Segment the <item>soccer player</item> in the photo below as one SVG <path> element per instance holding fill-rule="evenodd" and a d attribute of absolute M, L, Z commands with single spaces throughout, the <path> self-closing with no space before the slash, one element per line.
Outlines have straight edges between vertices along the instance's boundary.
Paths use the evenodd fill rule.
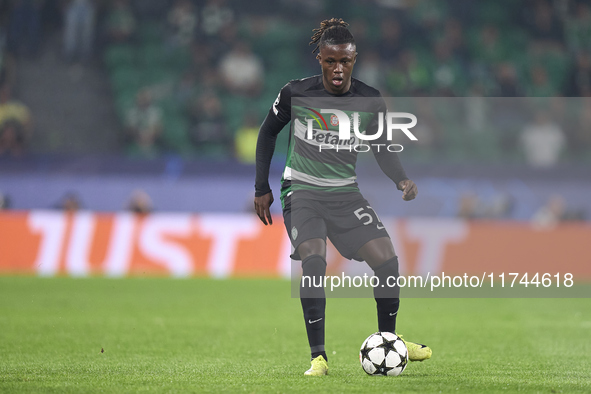
<path fill-rule="evenodd" d="M 302 261 L 303 277 L 314 278 L 317 284 L 326 274 L 326 236 L 344 257 L 364 261 L 370 266 L 381 283 L 387 283 L 388 277 L 399 277 L 398 262 L 391 240 L 376 214 L 361 194 L 356 183 L 355 166 L 357 155 L 355 151 L 328 149 L 318 151 L 314 141 L 302 137 L 301 124 L 306 125 L 305 111 L 295 111 L 293 120 L 291 98 L 362 98 L 380 106 L 379 110 L 385 113 L 385 103 L 377 90 L 352 77 L 352 72 L 357 56 L 355 40 L 342 19 L 323 20 L 319 29 L 315 29 L 310 44 L 316 44 L 317 57 L 323 74 L 289 82 L 282 89 L 260 128 L 256 152 L 255 211 L 265 225 L 273 223 L 269 208 L 274 200 L 268 181 L 270 164 L 275 147 L 276 137 L 286 124 L 292 121 L 287 163 L 282 177 L 281 198 L 285 226 L 294 248 L 292 258 Z M 322 376 L 328 374 L 328 360 L 325 350 L 325 292 L 323 287 L 315 287 L 311 281 L 301 282 L 300 297 L 312 359 L 310 368 L 304 375 Z M 385 132 L 371 147 L 381 169 L 396 185 L 405 201 L 415 199 L 418 187 L 406 175 L 396 154 L 382 148 L 388 144 Z M 376 302 L 379 332 L 395 332 L 397 315 L 399 307 L 398 287 L 378 286 L 373 289 Z M 431 349 L 427 346 L 406 341 L 410 361 L 422 361 L 431 357 Z M 366 124 L 368 136 L 378 128 L 377 113 Z M 339 140 L 339 146 L 350 144 L 348 140 Z M 338 133 L 332 132 L 332 142 Z M 378 150 L 376 145 L 385 144 Z"/>

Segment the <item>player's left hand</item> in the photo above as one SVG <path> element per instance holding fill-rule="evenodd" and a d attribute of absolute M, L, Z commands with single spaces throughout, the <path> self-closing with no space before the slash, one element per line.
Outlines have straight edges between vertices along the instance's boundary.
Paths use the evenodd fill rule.
<path fill-rule="evenodd" d="M 415 183 L 411 180 L 404 180 L 398 183 L 398 189 L 403 191 L 403 195 L 402 196 L 403 200 L 408 201 L 412 200 L 416 197 L 418 193 L 418 189 Z"/>

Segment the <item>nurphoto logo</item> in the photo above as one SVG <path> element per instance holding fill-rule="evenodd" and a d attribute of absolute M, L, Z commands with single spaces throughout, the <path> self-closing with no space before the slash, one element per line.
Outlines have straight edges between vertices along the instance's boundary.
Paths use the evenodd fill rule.
<path fill-rule="evenodd" d="M 351 118 L 343 111 L 335 109 L 321 109 L 320 113 L 313 111 L 326 124 L 324 117 L 320 114 L 330 114 L 330 125 L 339 127 L 338 137 L 334 134 L 320 134 L 313 128 L 315 119 L 306 119 L 307 123 L 306 139 L 322 142 L 318 145 L 319 151 L 326 150 L 342 150 L 360 152 L 367 152 L 374 146 L 378 152 L 382 149 L 386 149 L 391 152 L 402 152 L 403 146 L 399 144 L 369 143 L 363 143 L 366 141 L 375 141 L 382 136 L 386 129 L 386 140 L 393 141 L 394 130 L 401 130 L 411 141 L 417 141 L 416 136 L 409 130 L 418 124 L 416 116 L 410 113 L 402 112 L 386 112 L 385 117 L 383 112 L 378 112 L 378 127 L 376 133 L 369 135 L 365 134 L 359 130 L 360 120 L 358 112 L 353 112 Z M 411 122 L 401 123 L 396 123 L 400 119 L 407 119 Z M 384 128 L 384 118 L 386 123 Z"/>

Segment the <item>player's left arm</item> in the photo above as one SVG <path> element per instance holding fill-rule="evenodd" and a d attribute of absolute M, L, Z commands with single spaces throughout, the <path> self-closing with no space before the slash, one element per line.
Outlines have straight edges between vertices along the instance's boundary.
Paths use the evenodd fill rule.
<path fill-rule="evenodd" d="M 398 189 L 403 191 L 403 193 L 402 197 L 405 201 L 409 201 L 414 199 L 417 195 L 418 194 L 418 190 L 417 186 L 412 180 L 408 179 L 402 181 L 397 184 Z"/>
<path fill-rule="evenodd" d="M 414 200 L 418 193 L 418 189 L 415 183 L 407 177 L 398 157 L 397 153 L 388 151 L 382 147 L 378 153 L 377 148 L 372 146 L 373 153 L 381 169 L 396 185 L 397 189 L 403 191 L 402 198 L 406 201 Z"/>
<path fill-rule="evenodd" d="M 418 195 L 418 189 L 416 184 L 408 178 L 401 163 L 397 153 L 388 151 L 385 147 L 391 144 L 391 141 L 387 141 L 387 133 L 383 132 L 381 136 L 375 141 L 376 143 L 371 145 L 373 153 L 381 169 L 395 184 L 398 190 L 404 191 L 402 197 L 406 202 L 412 200 Z M 370 129 L 374 127 L 377 129 L 377 123 L 378 121 L 377 116 L 369 127 Z M 369 130 L 368 130 L 368 134 L 374 134 Z M 385 110 L 380 113 L 385 114 Z M 386 124 L 384 119 L 384 124 Z"/>

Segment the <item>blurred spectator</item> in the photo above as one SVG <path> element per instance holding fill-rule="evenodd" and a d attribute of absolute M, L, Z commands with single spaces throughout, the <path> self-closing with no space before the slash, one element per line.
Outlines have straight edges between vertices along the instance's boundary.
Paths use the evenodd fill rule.
<path fill-rule="evenodd" d="M 210 39 L 206 41 L 212 50 L 212 55 L 214 59 L 219 59 L 226 55 L 230 51 L 235 47 L 236 43 L 243 40 L 242 32 L 239 33 L 238 28 L 236 24 L 231 23 L 224 27 L 218 34 L 215 38 Z"/>
<path fill-rule="evenodd" d="M 12 121 L 7 121 L 0 128 L 0 157 L 6 155 L 14 157 L 20 156 L 24 153 L 25 143 L 24 133 L 16 122 Z"/>
<path fill-rule="evenodd" d="M 234 18 L 234 11 L 227 5 L 225 0 L 207 0 L 207 1 L 201 12 L 202 30 L 207 37 L 216 37 L 227 26 L 233 22 Z"/>
<path fill-rule="evenodd" d="M 479 216 L 480 205 L 480 201 L 477 195 L 472 193 L 465 193 L 460 197 L 458 213 L 456 217 L 468 220 L 477 219 Z"/>
<path fill-rule="evenodd" d="M 422 100 L 417 97 L 414 101 L 415 114 L 420 121 L 413 129 L 413 133 L 417 138 L 416 145 L 416 149 L 422 151 L 420 152 L 430 154 L 441 147 L 443 140 L 443 132 L 441 128 L 441 122 L 439 121 L 434 108 L 433 101 L 429 100 Z"/>
<path fill-rule="evenodd" d="M 526 90 L 528 97 L 552 97 L 556 96 L 558 92 L 555 88 L 551 83 L 548 76 L 547 70 L 543 67 L 539 65 L 535 65 L 530 68 L 530 82 Z"/>
<path fill-rule="evenodd" d="M 385 76 L 384 71 L 385 67 L 383 63 L 381 62 L 379 54 L 374 50 L 370 50 L 363 53 L 363 55 L 358 57 L 355 69 L 357 76 L 363 82 L 380 90 L 385 86 Z"/>
<path fill-rule="evenodd" d="M 492 200 L 486 201 L 482 200 L 479 196 L 474 193 L 465 193 L 460 196 L 458 215 L 457 213 L 457 217 L 470 220 L 477 219 L 501 219 L 509 217 L 513 208 L 514 204 L 513 198 L 510 195 L 503 193 L 493 196 Z"/>
<path fill-rule="evenodd" d="M 199 90 L 203 92 L 212 91 L 218 91 L 221 87 L 220 76 L 216 68 L 211 67 L 202 71 L 200 76 L 199 85 Z"/>
<path fill-rule="evenodd" d="M 562 196 L 556 195 L 549 198 L 547 202 L 532 216 L 532 224 L 537 227 L 542 229 L 545 228 L 551 228 L 557 225 L 561 222 L 574 221 L 581 221 L 585 220 L 585 214 L 583 210 L 578 209 L 569 209 L 565 200 Z"/>
<path fill-rule="evenodd" d="M 580 51 L 587 51 L 591 49 L 591 4 L 585 1 L 577 1 L 574 5 L 573 10 L 566 21 L 566 30 L 568 45 L 571 52 L 576 53 Z"/>
<path fill-rule="evenodd" d="M 0 87 L 0 132 L 2 136 L 2 140 L 3 148 L 12 153 L 22 153 L 22 150 L 30 139 L 32 131 L 32 118 L 30 110 L 27 106 L 12 98 L 12 91 L 9 85 L 6 84 Z"/>
<path fill-rule="evenodd" d="M 474 17 L 477 13 L 482 3 L 475 2 L 472 0 L 455 0 L 450 2 L 449 3 L 449 15 L 453 15 L 453 18 L 457 18 L 457 20 L 466 26 L 470 24 L 474 23 Z M 506 6 L 504 3 L 502 6 Z"/>
<path fill-rule="evenodd" d="M 532 218 L 532 224 L 537 227 L 542 228 L 550 228 L 555 226 L 562 221 L 565 215 L 566 211 L 566 204 L 564 200 L 561 196 L 553 196 L 548 200 L 546 204 L 537 211 Z"/>
<path fill-rule="evenodd" d="M 575 121 L 572 134 L 571 148 L 574 153 L 581 153 L 591 159 L 591 96 L 586 96 L 580 100 L 580 105 L 581 105 L 577 119 Z"/>
<path fill-rule="evenodd" d="M 105 26 L 105 32 L 108 42 L 113 43 L 130 42 L 134 36 L 136 30 L 137 24 L 132 8 L 131 8 L 129 0 L 113 0 L 112 4 L 106 17 Z"/>
<path fill-rule="evenodd" d="M 491 106 L 490 113 L 495 115 L 490 115 L 490 120 L 494 130 L 497 135 L 500 145 L 501 150 L 509 155 L 516 153 L 520 133 L 524 124 L 528 121 L 527 116 L 524 110 L 525 104 L 525 99 L 511 96 L 502 97 L 499 93 L 499 98 L 488 101 Z M 511 78 L 504 87 L 506 88 L 500 91 L 509 94 L 519 93 L 516 86 L 510 84 Z"/>
<path fill-rule="evenodd" d="M 133 148 L 136 148 L 139 154 L 144 155 L 151 155 L 155 153 L 156 149 L 155 145 L 158 138 L 162 131 L 162 113 L 159 107 L 155 106 L 152 101 L 151 93 L 148 89 L 144 89 L 137 93 L 135 105 L 127 111 L 126 121 L 127 131 L 134 144 Z"/>
<path fill-rule="evenodd" d="M 128 203 L 127 208 L 130 211 L 137 214 L 143 215 L 151 213 L 153 210 L 153 204 L 151 199 L 149 195 L 145 191 L 141 190 L 135 190 L 132 194 Z"/>
<path fill-rule="evenodd" d="M 557 163 L 566 144 L 566 138 L 561 128 L 549 118 L 547 112 L 539 110 L 535 115 L 534 122 L 526 125 L 521 134 L 521 140 L 527 164 L 533 167 L 541 168 L 545 168 L 553 166 Z"/>
<path fill-rule="evenodd" d="M 238 41 L 231 51 L 221 60 L 220 67 L 221 76 L 226 87 L 231 93 L 251 97 L 257 96 L 260 92 L 263 86 L 263 73 L 264 71 L 262 61 L 251 50 L 249 44 L 243 41 Z"/>
<path fill-rule="evenodd" d="M 548 2 L 544 1 L 538 1 L 534 10 L 533 19 L 528 27 L 533 41 L 534 49 L 539 50 L 560 50 L 563 46 L 563 27 L 556 13 Z"/>
<path fill-rule="evenodd" d="M 202 42 L 195 42 L 191 48 L 191 63 L 190 67 L 193 72 L 199 73 L 209 67 L 213 64 L 214 55 L 211 46 L 208 45 Z"/>
<path fill-rule="evenodd" d="M 402 35 L 402 28 L 400 22 L 395 19 L 383 19 L 380 25 L 380 39 L 378 40 L 377 49 L 382 60 L 389 63 L 392 63 L 398 59 L 402 51 L 406 49 L 406 40 Z"/>
<path fill-rule="evenodd" d="M 138 17 L 142 19 L 153 19 L 161 17 L 163 15 L 165 15 L 169 7 L 170 2 L 163 0 L 132 0 L 132 7 L 137 14 Z"/>
<path fill-rule="evenodd" d="M 8 41 L 8 50 L 14 54 L 25 54 L 29 56 L 34 56 L 38 53 L 41 35 L 41 23 L 42 11 L 45 0 L 17 0 L 12 2 L 12 7 L 9 18 Z"/>
<path fill-rule="evenodd" d="M 245 118 L 242 127 L 236 131 L 235 138 L 235 150 L 236 158 L 241 162 L 247 164 L 254 164 L 256 157 L 256 146 L 259 130 L 259 123 L 257 118 L 250 112 Z"/>
<path fill-rule="evenodd" d="M 459 95 L 463 95 L 463 81 L 465 81 L 465 73 L 462 69 L 458 60 L 454 58 L 451 49 L 447 43 L 442 40 L 435 45 L 435 61 L 433 67 L 433 75 L 437 90 L 437 96 Z"/>
<path fill-rule="evenodd" d="M 349 29 L 355 39 L 356 44 L 357 48 L 364 48 L 364 55 L 366 50 L 371 49 L 375 47 L 375 42 L 370 39 L 369 29 L 369 21 L 365 18 L 357 18 L 350 21 Z"/>
<path fill-rule="evenodd" d="M 79 196 L 73 192 L 69 192 L 65 194 L 57 205 L 57 208 L 66 212 L 73 213 L 81 209 L 82 205 Z"/>
<path fill-rule="evenodd" d="M 219 98 L 215 93 L 210 91 L 205 93 L 194 102 L 190 114 L 192 124 L 190 132 L 190 136 L 192 140 L 198 148 L 207 149 L 216 148 L 228 151 L 231 145 L 231 141 L 228 135 L 227 125 L 223 116 L 223 109 L 222 104 Z"/>
<path fill-rule="evenodd" d="M 502 194 L 495 195 L 490 202 L 485 206 L 483 214 L 483 218 L 490 219 L 502 219 L 509 218 L 514 207 L 515 202 L 512 196 L 506 193 L 500 193 Z"/>
<path fill-rule="evenodd" d="M 296 18 L 300 21 L 305 20 L 309 20 L 309 18 L 325 13 L 326 1 L 310 0 L 280 0 L 278 1 L 280 9 L 285 10 L 290 14 L 292 18 Z"/>
<path fill-rule="evenodd" d="M 189 0 L 176 0 L 168 14 L 167 19 L 168 25 L 171 32 L 169 42 L 174 47 L 185 47 L 190 45 L 194 41 L 198 22 L 197 11 L 193 3 Z"/>
<path fill-rule="evenodd" d="M 469 54 L 468 47 L 465 40 L 465 35 L 463 27 L 460 21 L 456 19 L 448 19 L 445 23 L 442 40 L 446 44 L 454 58 L 458 59 L 461 63 L 463 67 L 466 67 L 469 59 Z"/>
<path fill-rule="evenodd" d="M 514 65 L 509 62 L 503 62 L 498 65 L 496 73 L 496 80 L 497 88 L 493 96 L 502 97 L 520 97 L 524 95 L 518 81 L 516 69 L 515 69 Z"/>
<path fill-rule="evenodd" d="M 8 195 L 1 192 L 0 193 L 0 211 L 5 210 L 7 210 L 11 208 L 11 201 L 9 196 Z"/>
<path fill-rule="evenodd" d="M 504 97 L 572 95 L 576 97 L 591 94 L 591 58 L 584 53 L 577 57 L 577 65 L 569 69 L 570 59 L 560 54 L 567 38 L 571 56 L 591 46 L 591 9 L 589 1 L 565 0 L 541 0 L 488 2 L 474 2 L 470 0 L 365 0 L 339 4 L 361 51 L 354 75 L 387 95 L 435 96 L 468 95 Z M 137 73 L 130 73 L 123 89 L 117 89 L 117 104 L 124 108 L 138 87 L 150 85 L 153 100 L 163 102 L 167 126 L 171 117 L 181 126 L 191 121 L 190 132 L 195 143 L 206 152 L 209 146 L 224 146 L 229 152 L 233 145 L 230 136 L 240 123 L 222 114 L 237 113 L 240 120 L 247 100 L 252 100 L 257 115 L 263 113 L 258 98 L 265 99 L 289 79 L 303 76 L 306 66 L 318 73 L 318 64 L 306 46 L 296 49 L 308 35 L 298 24 L 309 13 L 316 15 L 331 6 L 333 2 L 308 0 L 282 0 L 284 8 L 270 7 L 266 1 L 238 2 L 218 0 L 93 0 L 95 5 L 113 1 L 113 25 L 127 25 L 130 1 L 140 29 L 137 37 L 142 47 L 155 47 L 168 43 L 168 34 L 161 34 L 157 21 L 168 23 L 175 45 L 188 45 L 180 50 L 168 52 L 170 59 L 165 59 L 155 67 L 141 55 L 112 51 L 130 68 L 138 66 Z M 491 145 L 501 142 L 501 150 L 510 157 L 524 146 L 521 135 L 528 113 L 513 100 L 475 100 L 470 103 L 469 130 L 486 132 L 494 130 Z M 580 155 L 569 155 L 569 159 L 588 157 L 584 149 L 589 148 L 588 115 L 572 109 L 565 117 L 572 119 L 568 125 L 551 114 L 552 118 L 569 132 L 569 154 L 576 148 Z M 444 141 L 443 134 L 450 124 L 424 124 L 418 146 L 427 151 L 441 153 L 444 159 L 453 157 L 450 150 L 439 149 Z M 483 147 L 485 138 L 458 138 L 457 151 L 477 160 L 481 153 L 496 158 L 498 152 Z M 160 79 L 170 82 L 159 94 L 152 82 Z M 464 128 L 454 135 L 471 137 Z M 517 22 L 519 14 L 526 14 L 525 20 Z M 174 114 L 180 107 L 182 120 Z M 280 52 L 269 51 L 280 44 Z M 561 31 L 563 22 L 567 35 Z"/>
<path fill-rule="evenodd" d="M 432 86 L 431 73 L 427 65 L 423 62 L 418 61 L 415 51 L 409 50 L 405 50 L 401 55 L 399 60 L 391 70 L 387 76 L 387 89 L 397 95 L 403 93 L 411 95 L 426 91 Z"/>
<path fill-rule="evenodd" d="M 565 96 L 572 97 L 587 97 L 591 96 L 591 56 L 589 52 L 579 52 L 577 55 L 575 64 L 568 74 L 566 86 L 564 90 Z"/>
<path fill-rule="evenodd" d="M 475 60 L 479 61 L 487 67 L 492 67 L 501 62 L 508 59 L 508 50 L 506 47 L 507 43 L 505 43 L 501 40 L 499 31 L 497 27 L 490 24 L 485 24 L 480 30 L 480 32 L 472 48 L 472 52 Z"/>
<path fill-rule="evenodd" d="M 186 71 L 182 76 L 175 88 L 174 87 L 173 96 L 179 107 L 186 110 L 188 106 L 192 99 L 194 99 L 198 91 L 197 78 L 194 72 L 190 71 Z"/>
<path fill-rule="evenodd" d="M 6 37 L 4 33 L 0 27 L 0 86 L 7 84 L 13 87 L 16 83 L 16 76 L 17 66 L 15 57 L 11 53 L 7 51 L 6 46 Z"/>
<path fill-rule="evenodd" d="M 87 61 L 92 57 L 95 25 L 95 5 L 93 0 L 69 0 L 64 10 L 64 53 L 68 61 L 73 61 L 80 60 Z"/>
<path fill-rule="evenodd" d="M 466 126 L 469 132 L 469 133 L 478 134 L 484 132 L 488 124 L 488 120 L 487 120 L 490 103 L 487 99 L 484 98 L 485 92 L 485 88 L 479 83 L 475 83 L 470 87 L 467 95 L 471 98 L 464 101 L 466 110 L 465 115 Z"/>
<path fill-rule="evenodd" d="M 449 12 L 448 2 L 437 0 L 423 0 L 413 2 L 412 7 L 410 10 L 413 19 L 417 21 L 423 31 L 427 32 L 430 37 L 434 37 L 434 32 L 438 27 L 442 26 L 443 22 L 447 17 Z"/>

